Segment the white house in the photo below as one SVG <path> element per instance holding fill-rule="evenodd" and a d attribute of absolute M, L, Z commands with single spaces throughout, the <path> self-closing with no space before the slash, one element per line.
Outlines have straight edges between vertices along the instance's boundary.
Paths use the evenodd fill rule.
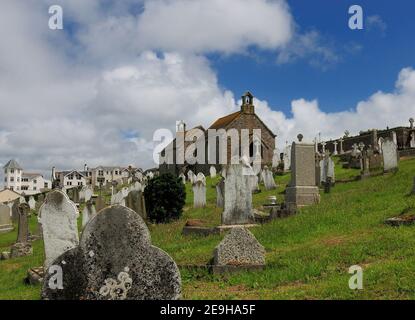
<path fill-rule="evenodd" d="M 53 168 L 53 178 L 57 180 L 59 182 L 59 186 L 62 188 L 69 189 L 76 187 L 83 186 L 87 185 L 87 182 L 88 178 L 85 172 L 74 170 L 55 172 Z"/>
<path fill-rule="evenodd" d="M 44 179 L 43 175 L 36 173 L 30 173 L 24 172 L 21 166 L 14 160 L 10 160 L 4 167 L 4 182 L 5 188 L 16 192 L 20 194 L 29 195 L 34 195 L 42 192 L 46 190 L 51 189 L 52 185 L 50 180 Z"/>

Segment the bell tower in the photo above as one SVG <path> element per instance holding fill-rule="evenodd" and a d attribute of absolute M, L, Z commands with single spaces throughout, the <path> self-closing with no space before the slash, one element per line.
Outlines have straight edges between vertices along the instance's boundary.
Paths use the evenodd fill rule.
<path fill-rule="evenodd" d="M 248 90 L 242 97 L 242 101 L 241 112 L 243 113 L 250 114 L 254 114 L 255 112 L 255 108 L 253 104 L 253 96 Z"/>

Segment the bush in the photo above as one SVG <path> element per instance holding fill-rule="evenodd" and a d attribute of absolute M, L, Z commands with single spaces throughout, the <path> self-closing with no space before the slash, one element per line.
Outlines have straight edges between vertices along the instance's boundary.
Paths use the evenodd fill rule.
<path fill-rule="evenodd" d="M 149 180 L 144 192 L 147 214 L 150 221 L 158 223 L 166 223 L 180 218 L 181 214 L 182 214 L 186 196 L 185 187 L 183 184 L 181 179 L 170 174 L 163 174 L 150 180 Z"/>

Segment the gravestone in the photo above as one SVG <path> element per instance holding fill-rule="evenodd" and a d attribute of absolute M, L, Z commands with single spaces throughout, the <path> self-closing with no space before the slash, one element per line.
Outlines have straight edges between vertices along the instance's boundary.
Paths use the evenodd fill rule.
<path fill-rule="evenodd" d="M 56 289 L 48 283 L 53 283 L 53 270 L 45 273 L 45 279 L 42 291 L 42 298 L 50 300 L 167 300 L 180 299 L 181 293 L 181 278 L 179 270 L 176 264 L 167 253 L 151 244 L 150 233 L 143 219 L 129 208 L 117 205 L 104 209 L 89 222 L 82 233 L 79 246 L 64 253 L 53 261 L 53 265 L 62 268 L 63 276 L 63 289 Z"/>
<path fill-rule="evenodd" d="M 45 201 L 40 209 L 39 223 L 41 223 L 43 235 L 45 251 L 45 266 L 49 266 L 56 258 L 65 252 L 75 247 L 79 244 L 79 240 L 77 224 L 77 218 L 78 212 L 74 203 L 70 200 L 66 194 L 59 190 L 54 190 L 48 194 Z"/>
<path fill-rule="evenodd" d="M 415 148 L 415 132 L 412 132 L 410 136 L 411 137 L 410 144 L 410 148 Z"/>
<path fill-rule="evenodd" d="M 89 202 L 86 202 L 84 209 L 82 212 L 82 227 L 84 228 L 91 218 L 97 214 L 95 207 L 91 201 L 87 201 Z"/>
<path fill-rule="evenodd" d="M 301 142 L 302 138 L 301 136 L 300 142 L 293 142 L 292 148 L 291 175 L 291 180 L 289 186 L 286 190 L 285 201 L 288 207 L 295 207 L 309 205 L 319 203 L 320 199 L 319 190 L 316 185 L 315 164 L 315 154 L 314 145 Z"/>
<path fill-rule="evenodd" d="M 279 164 L 280 156 L 278 149 L 274 149 L 273 153 L 272 162 L 272 167 L 273 169 L 277 169 Z"/>
<path fill-rule="evenodd" d="M 186 177 L 182 172 L 179 176 L 180 179 L 182 180 L 183 184 L 186 184 Z"/>
<path fill-rule="evenodd" d="M 265 266 L 265 249 L 257 240 L 253 234 L 248 230 L 242 227 L 235 227 L 228 233 L 214 251 L 214 265 L 219 266 Z"/>
<path fill-rule="evenodd" d="M 330 178 L 331 184 L 335 183 L 335 165 L 328 152 L 327 151 L 324 157 L 320 162 L 320 179 L 321 183 L 325 185 L 328 181 L 329 177 Z"/>
<path fill-rule="evenodd" d="M 225 180 L 224 178 L 220 178 L 222 179 L 217 183 L 216 188 L 216 196 L 217 194 L 216 203 L 216 207 L 219 208 L 224 208 L 224 196 Z"/>
<path fill-rule="evenodd" d="M 142 191 L 141 190 L 136 190 L 130 191 L 126 199 L 125 198 L 126 206 L 129 208 L 140 215 L 143 219 L 146 219 L 147 217 L 145 202 L 144 196 Z"/>
<path fill-rule="evenodd" d="M 112 195 L 111 200 L 111 205 L 116 205 L 116 204 L 124 206 L 126 206 L 125 195 L 124 197 L 124 192 L 122 190 L 117 193 Z"/>
<path fill-rule="evenodd" d="M 79 192 L 80 194 L 78 187 L 77 187 L 70 189 L 72 192 L 72 198 L 69 198 L 75 203 L 79 203 L 80 201 L 80 197 Z"/>
<path fill-rule="evenodd" d="M 36 202 L 33 196 L 30 196 L 28 203 L 29 206 L 31 210 L 35 210 L 36 208 Z"/>
<path fill-rule="evenodd" d="M 19 212 L 18 207 L 20 204 L 20 203 L 19 199 L 16 199 L 13 203 L 9 204 L 11 205 L 11 210 L 12 216 L 11 214 L 12 222 L 14 223 L 18 223 L 19 216 Z"/>
<path fill-rule="evenodd" d="M 84 198 L 85 202 L 86 202 L 90 201 L 93 195 L 93 191 L 91 187 L 87 187 L 85 190 L 85 200 Z"/>
<path fill-rule="evenodd" d="M 252 207 L 252 194 L 250 185 L 249 176 L 245 176 L 243 173 L 243 163 L 238 164 L 232 164 L 228 166 L 225 182 L 224 203 L 224 210 L 222 214 L 222 224 L 225 225 L 248 224 L 254 222 L 254 217 Z"/>
<path fill-rule="evenodd" d="M 10 254 L 10 258 L 15 258 L 30 255 L 33 253 L 33 249 L 29 241 L 29 229 L 28 218 L 30 210 L 28 204 L 24 203 L 18 206 L 19 217 L 18 222 L 18 233 L 16 243 L 11 247 Z"/>
<path fill-rule="evenodd" d="M 386 138 L 383 144 L 382 148 L 383 152 L 384 172 L 388 172 L 397 170 L 398 168 L 398 156 L 397 145 L 390 138 Z"/>
<path fill-rule="evenodd" d="M 11 210 L 9 206 L 2 204 L 0 204 L 0 234 L 9 232 L 13 230 L 13 227 L 10 212 Z"/>
<path fill-rule="evenodd" d="M 277 187 L 274 180 L 272 171 L 266 166 L 265 166 L 263 171 L 262 172 L 262 179 L 264 183 L 265 188 L 267 191 L 272 190 L 277 188 Z"/>
<path fill-rule="evenodd" d="M 187 174 L 188 180 L 192 185 L 195 181 L 196 177 L 194 173 L 190 170 L 189 170 Z"/>
<path fill-rule="evenodd" d="M 194 182 L 192 187 L 193 191 L 194 199 L 194 203 L 193 207 L 196 208 L 202 208 L 206 206 L 206 179 L 202 172 L 197 175 L 196 181 Z"/>
<path fill-rule="evenodd" d="M 96 200 L 95 203 L 96 211 L 98 212 L 105 208 L 106 206 L 105 199 L 100 195 L 99 195 Z"/>
<path fill-rule="evenodd" d="M 37 198 L 36 206 L 35 210 L 37 211 L 35 212 L 39 212 L 40 208 L 42 205 L 45 199 L 45 198 L 44 194 L 39 194 Z"/>
<path fill-rule="evenodd" d="M 211 178 L 215 178 L 217 174 L 216 169 L 214 166 L 211 166 L 210 169 L 210 176 Z"/>

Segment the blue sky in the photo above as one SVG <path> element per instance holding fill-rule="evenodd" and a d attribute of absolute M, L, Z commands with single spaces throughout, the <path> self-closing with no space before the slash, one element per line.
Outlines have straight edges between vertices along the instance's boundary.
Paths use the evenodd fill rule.
<path fill-rule="evenodd" d="M 86 162 L 91 167 L 102 165 L 133 165 L 145 168 L 154 167 L 153 155 L 155 148 L 154 133 L 160 128 L 174 131 L 176 121 L 184 120 L 188 127 L 200 125 L 207 127 L 218 118 L 239 110 L 239 98 L 248 89 L 255 95 L 256 112 L 277 136 L 276 144 L 280 151 L 301 132 L 305 141 L 312 141 L 320 133 L 323 140 L 341 137 L 346 129 L 355 135 L 361 130 L 406 125 L 410 116 L 415 118 L 415 42 L 413 38 L 415 4 L 407 0 L 390 1 L 298 0 L 58 0 L 15 1 L 2 0 L 0 7 L 0 109 L 3 120 L 0 124 L 0 165 L 14 158 L 27 170 L 47 172 L 54 166 L 59 169 L 81 169 Z M 348 8 L 354 4 L 362 5 L 365 23 L 364 30 L 350 30 Z M 64 30 L 49 30 L 49 7 L 52 3 L 62 6 Z"/>
<path fill-rule="evenodd" d="M 234 92 L 242 92 L 247 89 L 264 98 L 272 105 L 287 113 L 291 111 L 290 101 L 298 98 L 319 99 L 321 109 L 327 112 L 354 108 L 357 102 L 366 98 L 378 90 L 387 91 L 393 90 L 397 75 L 403 67 L 414 66 L 415 44 L 412 40 L 415 27 L 413 16 L 415 9 L 415 3 L 407 0 L 390 1 L 384 0 L 371 1 L 317 0 L 309 1 L 289 0 L 288 2 L 296 22 L 301 31 L 318 30 L 324 39 L 339 57 L 339 61 L 332 64 L 326 69 L 310 66 L 309 62 L 305 59 L 282 65 L 275 64 L 275 53 L 253 50 L 256 59 L 243 55 L 235 55 L 228 57 L 214 55 L 210 56 L 213 66 L 217 70 L 220 84 Z M 386 25 L 386 30 L 382 31 L 379 27 L 371 27 L 366 25 L 364 30 L 349 30 L 348 25 L 348 8 L 355 3 L 362 6 L 365 18 L 375 15 L 379 16 Z M 360 50 L 352 50 L 354 46 L 359 46 Z"/>

